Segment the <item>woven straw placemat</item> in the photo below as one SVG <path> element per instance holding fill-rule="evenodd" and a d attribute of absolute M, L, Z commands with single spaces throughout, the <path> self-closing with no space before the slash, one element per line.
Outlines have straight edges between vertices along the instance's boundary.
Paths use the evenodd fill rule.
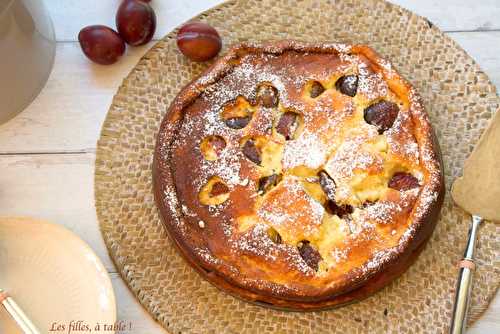
<path fill-rule="evenodd" d="M 465 245 L 469 217 L 454 205 L 447 194 L 437 227 L 429 243 L 417 261 L 403 276 L 375 295 L 361 302 L 330 311 L 304 313 L 277 311 L 243 302 L 219 291 L 201 278 L 178 254 L 164 231 L 153 199 L 151 169 L 156 133 L 168 106 L 180 89 L 208 65 L 191 63 L 178 52 L 173 31 L 149 51 L 126 78 L 116 94 L 104 123 L 97 150 L 95 182 L 96 206 L 101 229 L 110 254 L 123 278 L 145 308 L 171 333 L 426 333 L 443 333 L 447 329 L 451 312 L 457 271 L 456 264 Z M 461 173 L 462 165 L 488 121 L 500 104 L 495 88 L 473 60 L 454 42 L 426 20 L 396 6 L 380 0 L 250 0 L 228 2 L 196 17 L 217 27 L 226 45 L 245 40 L 291 39 L 369 44 L 385 58 L 390 59 L 399 71 L 420 91 L 442 148 L 448 191 L 453 180 Z M 486 223 L 481 230 L 477 253 L 478 265 L 470 313 L 470 323 L 479 318 L 495 294 L 500 280 L 500 226 Z"/>

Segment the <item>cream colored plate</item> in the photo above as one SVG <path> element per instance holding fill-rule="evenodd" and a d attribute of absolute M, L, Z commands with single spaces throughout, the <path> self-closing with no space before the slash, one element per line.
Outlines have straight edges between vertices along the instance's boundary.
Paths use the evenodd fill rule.
<path fill-rule="evenodd" d="M 96 324 L 114 324 L 116 320 L 116 309 L 115 298 L 110 279 L 106 270 L 91 248 L 73 233 L 61 226 L 29 218 L 0 218 L 0 287 L 7 291 L 25 311 L 42 333 L 67 333 L 72 320 L 74 329 L 70 333 L 85 333 L 83 325 L 88 325 L 92 333 L 112 333 L 112 331 L 96 330 Z M 20 333 L 4 309 L 0 305 L 0 333 Z M 65 326 L 65 330 L 49 331 L 54 324 Z M 77 332 L 76 321 L 81 321 Z"/>

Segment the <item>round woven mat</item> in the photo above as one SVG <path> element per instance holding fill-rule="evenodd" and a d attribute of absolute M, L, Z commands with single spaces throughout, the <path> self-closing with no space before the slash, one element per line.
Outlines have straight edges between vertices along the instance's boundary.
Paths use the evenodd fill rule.
<path fill-rule="evenodd" d="M 277 311 L 243 302 L 219 291 L 201 278 L 177 253 L 163 228 L 153 199 L 151 169 L 156 133 L 168 106 L 180 89 L 205 68 L 208 64 L 195 64 L 182 57 L 176 47 L 173 31 L 147 53 L 124 81 L 113 100 L 98 143 L 95 178 L 96 207 L 101 229 L 110 253 L 123 278 L 147 310 L 171 333 L 428 333 L 445 332 L 450 318 L 457 270 L 456 265 L 465 244 L 469 218 L 446 197 L 440 220 L 430 241 L 418 260 L 403 276 L 375 295 L 361 302 L 330 311 L 304 313 Z M 448 191 L 452 180 L 460 174 L 464 160 L 500 103 L 495 88 L 473 60 L 454 42 L 426 20 L 396 6 L 380 0 L 340 0 L 336 1 L 308 0 L 243 0 L 229 2 L 201 14 L 197 19 L 208 22 L 218 29 L 226 45 L 245 40 L 291 39 L 369 44 L 393 64 L 421 93 L 442 148 Z M 475 278 L 469 322 L 477 320 L 495 294 L 500 280 L 500 226 L 486 223 L 481 230 L 477 256 L 479 269 Z"/>

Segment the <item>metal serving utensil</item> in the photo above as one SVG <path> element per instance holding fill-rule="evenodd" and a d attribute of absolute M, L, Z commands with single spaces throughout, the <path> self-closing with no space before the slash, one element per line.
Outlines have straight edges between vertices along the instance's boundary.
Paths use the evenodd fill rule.
<path fill-rule="evenodd" d="M 474 260 L 474 253 L 479 227 L 483 221 L 493 221 L 500 222 L 500 113 L 497 112 L 484 132 L 464 165 L 463 176 L 455 180 L 451 194 L 456 204 L 472 215 L 472 222 L 469 232 L 468 240 L 463 259 L 459 263 L 459 275 L 456 290 L 455 301 L 450 329 L 450 333 L 455 334 L 463 333 L 465 329 L 473 275 L 476 267 Z"/>
<path fill-rule="evenodd" d="M 39 330 L 36 327 L 26 315 L 12 297 L 9 296 L 4 290 L 0 289 L 0 304 L 2 304 L 10 315 L 25 334 L 40 334 Z"/>

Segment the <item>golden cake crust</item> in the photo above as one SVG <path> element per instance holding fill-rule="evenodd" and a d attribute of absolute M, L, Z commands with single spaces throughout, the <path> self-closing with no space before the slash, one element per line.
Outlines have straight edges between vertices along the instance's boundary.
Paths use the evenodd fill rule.
<path fill-rule="evenodd" d="M 241 298 L 283 308 L 306 310 L 330 307 L 362 298 L 385 285 L 410 265 L 432 232 L 443 198 L 443 176 L 438 145 L 418 94 L 390 65 L 366 45 L 315 44 L 292 41 L 275 41 L 260 44 L 246 43 L 237 45 L 182 90 L 172 103 L 159 131 L 153 166 L 153 177 L 155 198 L 168 233 L 188 262 L 217 287 Z M 397 106 L 394 122 L 367 117 L 366 110 L 383 100 Z M 393 181 L 398 174 L 413 175 L 413 186 L 395 187 Z M 355 95 L 339 85 L 348 76 L 356 77 Z M 330 200 L 328 188 L 322 181 L 321 172 L 333 181 L 335 200 Z"/>

